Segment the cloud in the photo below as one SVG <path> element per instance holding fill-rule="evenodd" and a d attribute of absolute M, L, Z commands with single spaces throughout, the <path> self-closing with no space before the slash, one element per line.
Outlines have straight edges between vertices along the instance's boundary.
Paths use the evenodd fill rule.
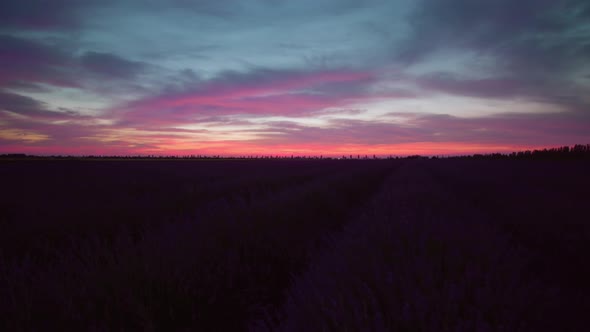
<path fill-rule="evenodd" d="M 84 154 L 90 153 L 111 154 L 141 153 L 146 154 L 197 154 L 201 153 L 231 155 L 272 154 L 319 154 L 337 156 L 343 154 L 378 154 L 382 155 L 399 154 L 441 154 L 487 152 L 509 152 L 513 150 L 575 144 L 587 140 L 590 127 L 590 116 L 585 112 L 572 113 L 556 113 L 548 115 L 504 113 L 499 115 L 476 118 L 461 118 L 448 115 L 416 113 L 396 113 L 374 120 L 333 119 L 320 128 L 290 121 L 266 121 L 253 128 L 252 122 L 222 118 L 208 118 L 210 130 L 198 129 L 167 128 L 135 129 L 118 125 L 82 125 L 73 121 L 62 125 L 28 121 L 14 122 L 11 142 L 17 138 L 26 143 L 24 151 Z M 0 141 L 3 151 L 13 151 L 14 143 Z"/>
<path fill-rule="evenodd" d="M 220 0 L 41 1 L 23 0 L 0 2 L 0 131 L 4 130 L 0 150 L 17 149 L 18 144 L 27 151 L 77 151 L 130 153 L 139 152 L 208 151 L 212 153 L 257 151 L 342 152 L 406 149 L 483 149 L 578 143 L 588 141 L 589 123 L 590 4 L 581 0 L 480 0 L 357 1 L 351 0 L 254 1 Z M 404 113 L 381 116 L 394 110 Z M 91 115 L 82 116 L 69 108 Z"/>
<path fill-rule="evenodd" d="M 47 108 L 48 105 L 40 101 L 30 97 L 0 90 L 0 149 L 5 149 L 8 145 L 12 145 L 16 142 L 20 142 L 20 144 L 55 144 L 64 145 L 75 144 L 78 138 L 88 135 L 94 128 L 85 126 L 95 120 L 92 117 L 81 115 L 73 110 L 63 109 L 59 111 L 54 111 Z"/>
<path fill-rule="evenodd" d="M 342 106 L 357 99 L 369 99 L 372 95 L 365 89 L 376 79 L 372 73 L 346 70 L 316 72 L 267 70 L 261 69 L 245 73 L 227 72 L 212 79 L 199 82 L 196 86 L 188 87 L 183 91 L 173 92 L 166 92 L 158 96 L 135 101 L 126 106 L 126 112 L 120 117 L 123 123 L 135 125 L 167 125 L 189 123 L 203 116 L 236 115 L 284 115 L 297 116 L 331 107 Z"/>
<path fill-rule="evenodd" d="M 526 95 L 528 91 L 526 82 L 516 78 L 508 77 L 504 78 L 500 77 L 496 78 L 470 79 L 461 79 L 452 74 L 446 73 L 436 73 L 417 78 L 416 83 L 423 89 L 430 91 L 440 91 L 455 95 L 460 95 L 473 97 L 490 98 L 510 98 L 518 96 Z"/>
<path fill-rule="evenodd" d="M 484 0 L 476 2 L 465 0 L 423 0 L 418 2 L 416 9 L 409 18 L 412 32 L 401 54 L 410 61 L 418 59 L 441 47 L 450 47 L 471 48 L 483 51 L 494 51 L 495 47 L 500 46 L 507 42 L 514 41 L 521 35 L 540 28 L 539 14 L 551 9 L 553 1 L 549 0 L 526 0 L 515 2 L 507 0 Z"/>
<path fill-rule="evenodd" d="M 147 72 L 151 69 L 150 65 L 144 62 L 130 60 L 111 53 L 88 51 L 79 56 L 74 52 L 75 48 L 50 39 L 36 38 L 23 38 L 6 35 L 0 35 L 0 66 L 2 70 L 0 77 L 0 88 L 9 88 L 17 91 L 40 92 L 50 92 L 51 89 L 72 88 L 103 94 L 108 93 L 113 96 L 118 91 L 141 90 L 141 84 L 135 81 L 139 75 Z"/>
<path fill-rule="evenodd" d="M 589 47 L 590 43 L 590 3 L 579 0 L 553 1 L 547 0 L 527 0 L 521 1 L 495 0 L 470 1 L 466 0 L 421 0 L 409 17 L 410 33 L 404 42 L 398 45 L 395 59 L 411 68 L 416 65 L 432 63 L 444 63 L 459 54 L 470 54 L 471 58 L 454 69 L 448 68 L 428 73 L 416 78 L 417 84 L 423 89 L 443 92 L 456 95 L 489 98 L 525 98 L 566 105 L 582 103 L 588 87 L 580 83 L 589 69 L 586 64 L 590 61 Z"/>
<path fill-rule="evenodd" d="M 75 11 L 87 1 L 65 0 L 54 0 L 50 1 L 38 0 L 20 0 L 18 1 L 4 1 L 0 2 L 0 27 L 5 27 L 25 29 L 70 28 L 79 24 Z"/>
<path fill-rule="evenodd" d="M 11 112 L 19 114 L 27 114 L 36 113 L 44 111 L 44 107 L 42 103 L 32 98 L 11 93 L 4 92 L 0 91 L 0 109 Z"/>
<path fill-rule="evenodd" d="M 84 68 L 92 72 L 105 77 L 118 78 L 134 78 L 146 68 L 146 64 L 138 61 L 131 61 L 110 53 L 88 52 L 83 55 L 80 58 L 81 63 Z"/>
<path fill-rule="evenodd" d="M 451 142 L 464 144 L 473 143 L 488 145 L 518 146 L 525 147 L 549 145 L 568 145 L 588 141 L 590 129 L 590 115 L 584 112 L 569 112 L 540 115 L 536 114 L 506 113 L 491 116 L 474 118 L 464 118 L 441 114 L 409 113 L 394 113 L 380 119 L 372 120 L 334 119 L 328 125 L 320 127 L 312 127 L 290 122 L 270 122 L 267 129 L 262 130 L 260 143 L 272 145 L 301 144 L 310 144 L 314 142 L 321 142 L 325 144 L 358 144 L 363 146 L 397 144 L 411 144 L 429 142 L 447 143 Z"/>
<path fill-rule="evenodd" d="M 38 92 L 36 93 L 45 92 L 50 92 L 51 90 L 47 87 L 37 83 L 18 81 L 19 80 L 15 81 L 11 81 L 7 82 L 4 84 L 4 88 L 9 89 L 14 89 L 19 91 L 30 92 Z"/>
<path fill-rule="evenodd" d="M 580 58 L 588 55 L 583 51 L 588 43 L 590 18 L 587 14 L 590 9 L 590 5 L 582 0 L 555 1 L 549 0 L 525 0 L 516 2 L 508 0 L 485 0 L 476 2 L 467 0 L 422 0 L 410 17 L 412 32 L 398 54 L 399 58 L 409 61 L 419 61 L 440 48 L 451 48 L 476 51 L 482 54 L 489 54 L 499 57 L 495 66 L 503 66 L 505 70 L 540 74 L 551 74 L 579 64 Z"/>
<path fill-rule="evenodd" d="M 72 117 L 78 114 L 74 112 L 67 110 L 64 112 L 56 112 L 47 109 L 45 104 L 33 98 L 0 90 L 0 111 L 10 112 L 21 116 L 25 116 L 37 119 L 48 119 L 55 120 Z"/>
<path fill-rule="evenodd" d="M 0 66 L 2 69 L 2 75 L 0 75 L 0 86 L 11 84 L 15 82 L 42 83 L 65 87 L 73 87 L 78 86 L 69 68 L 73 63 L 73 60 L 69 54 L 52 45 L 37 41 L 5 35 L 0 35 Z"/>
<path fill-rule="evenodd" d="M 436 141 L 471 142 L 534 145 L 572 144 L 587 140 L 590 127 L 590 114 L 578 111 L 568 111 L 559 113 L 539 114 L 535 113 L 529 114 L 507 112 L 490 116 L 469 118 L 464 118 L 441 114 L 391 114 L 395 116 L 406 116 L 405 125 L 422 131 L 428 135 L 423 140 Z"/>

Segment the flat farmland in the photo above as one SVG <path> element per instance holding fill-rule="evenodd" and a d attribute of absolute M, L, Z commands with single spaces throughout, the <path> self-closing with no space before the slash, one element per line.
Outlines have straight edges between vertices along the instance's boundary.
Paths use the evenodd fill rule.
<path fill-rule="evenodd" d="M 590 277 L 586 256 L 589 251 L 588 203 L 590 196 L 590 162 L 582 160 L 454 159 L 407 158 L 379 160 L 272 159 L 266 160 L 18 160 L 0 161 L 0 286 L 1 328 L 7 331 L 66 329 L 105 331 L 119 330 L 280 331 L 500 331 L 577 330 L 589 308 L 587 281 Z"/>

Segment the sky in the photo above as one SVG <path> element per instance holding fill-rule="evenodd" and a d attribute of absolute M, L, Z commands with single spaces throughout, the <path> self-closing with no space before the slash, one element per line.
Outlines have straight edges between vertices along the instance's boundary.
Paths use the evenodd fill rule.
<path fill-rule="evenodd" d="M 590 143 L 590 2 L 581 0 L 297 0 L 122 0 L 0 0 L 0 153 L 22 153 L 44 155 L 210 155 L 238 156 L 253 155 L 444 155 L 499 152 Z"/>

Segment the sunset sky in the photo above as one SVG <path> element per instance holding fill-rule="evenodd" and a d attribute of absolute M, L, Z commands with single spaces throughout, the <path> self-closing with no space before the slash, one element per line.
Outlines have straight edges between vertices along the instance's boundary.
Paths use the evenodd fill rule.
<path fill-rule="evenodd" d="M 590 2 L 549 0 L 364 0 L 165 0 L 21 0 L 0 2 L 0 153 L 88 155 L 179 155 L 196 154 L 221 155 L 403 155 L 412 154 L 439 155 L 494 152 L 590 143 Z"/>

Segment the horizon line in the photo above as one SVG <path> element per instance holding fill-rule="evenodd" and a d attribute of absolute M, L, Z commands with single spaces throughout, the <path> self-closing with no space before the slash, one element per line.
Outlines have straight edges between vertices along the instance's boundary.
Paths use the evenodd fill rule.
<path fill-rule="evenodd" d="M 590 154 L 590 144 L 576 144 L 540 149 L 530 149 L 507 152 L 476 153 L 462 154 L 460 153 L 442 154 L 362 154 L 324 155 L 320 154 L 317 155 L 275 154 L 229 155 L 215 154 L 193 154 L 161 155 L 151 154 L 105 155 L 80 154 L 75 155 L 69 154 L 46 154 L 6 153 L 0 153 L 0 158 L 77 158 L 100 159 L 207 159 L 322 159 L 353 160 L 384 159 L 422 157 L 446 158 L 459 157 L 496 156 L 505 156 L 509 157 L 514 155 L 531 153 L 550 153 L 554 154 L 559 153 L 579 153 Z"/>

